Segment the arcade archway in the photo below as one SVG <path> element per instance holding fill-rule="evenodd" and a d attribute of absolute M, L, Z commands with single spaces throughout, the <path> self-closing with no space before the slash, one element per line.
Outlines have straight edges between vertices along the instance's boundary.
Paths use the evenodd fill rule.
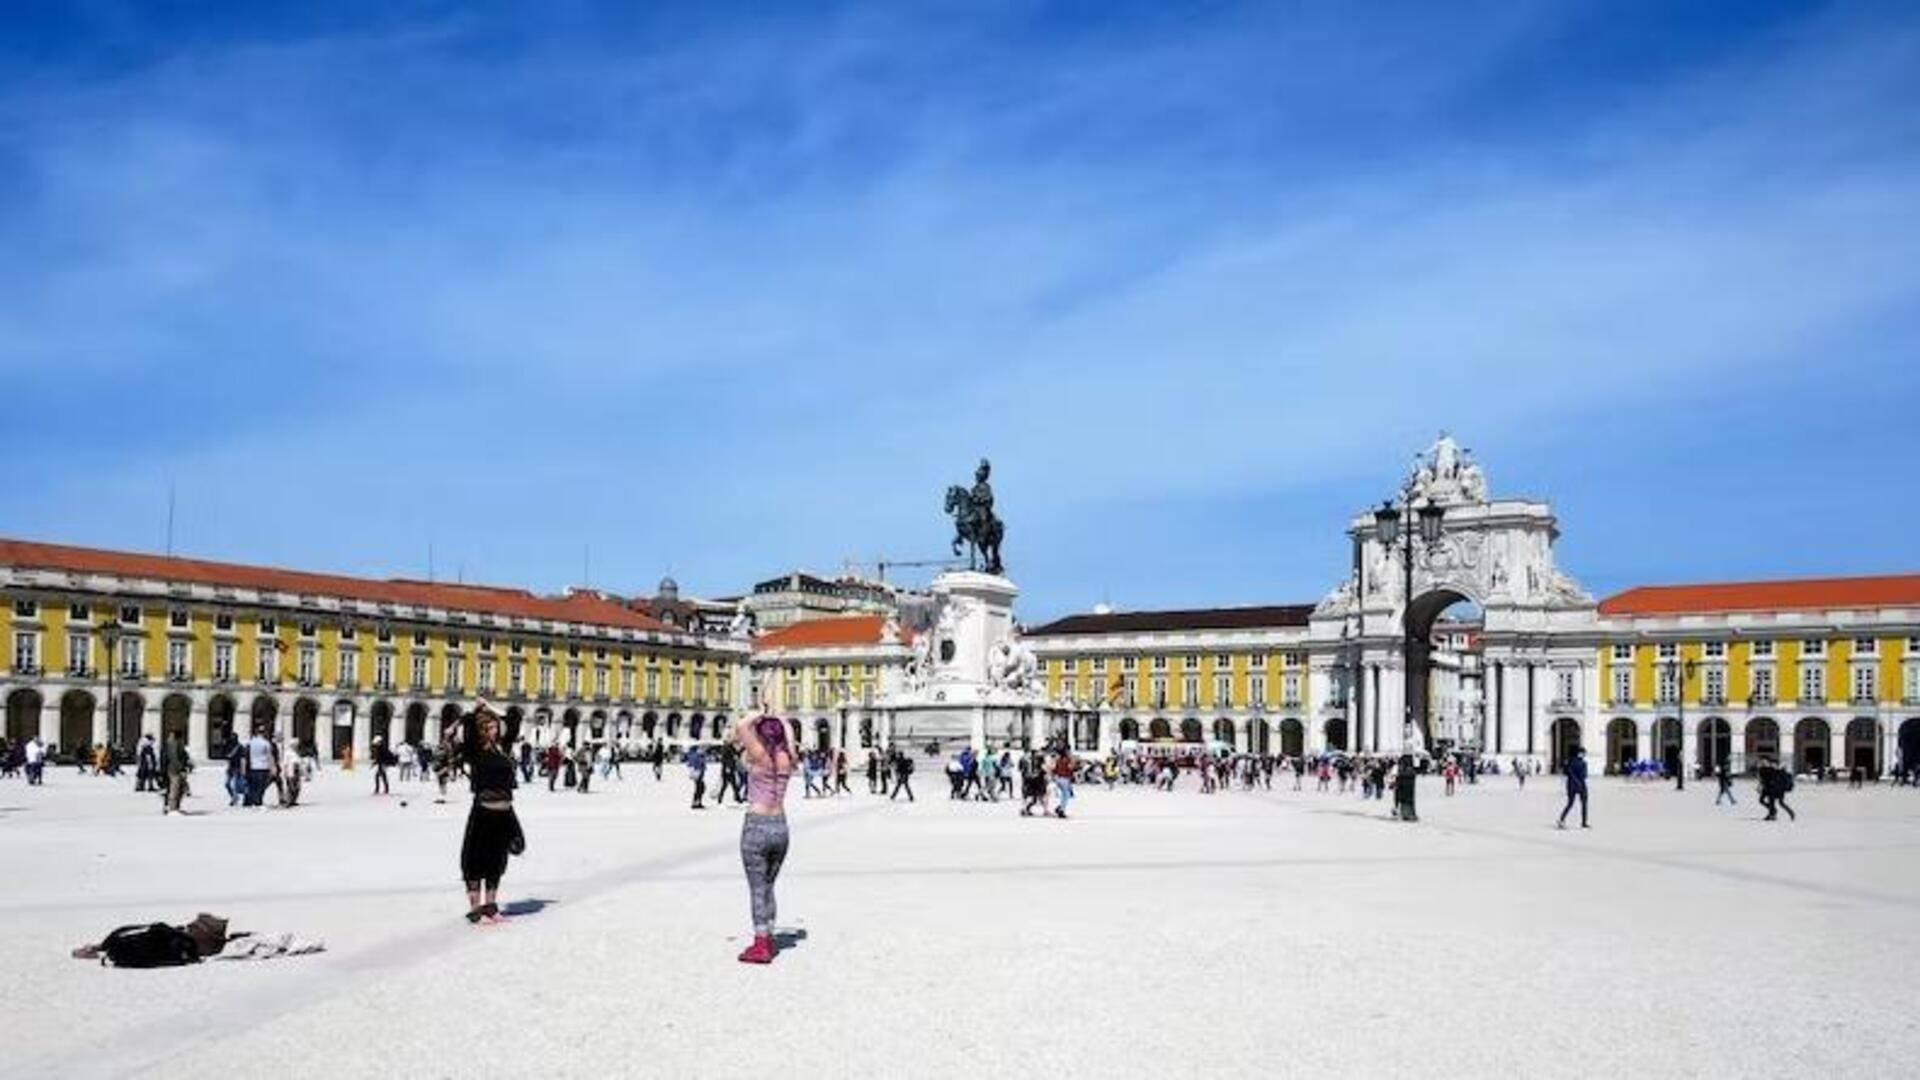
<path fill-rule="evenodd" d="M 1478 746 L 1480 740 L 1476 725 L 1477 712 L 1463 695 L 1458 666 L 1435 667 L 1436 627 L 1446 631 L 1450 622 L 1459 633 L 1445 633 L 1445 638 L 1466 637 L 1472 641 L 1483 613 L 1476 599 L 1452 587 L 1436 587 L 1418 595 L 1407 605 L 1402 622 L 1407 634 L 1407 720 L 1413 724 L 1424 747 L 1435 752 L 1455 746 Z M 1446 650 L 1449 657 L 1458 654 L 1450 644 Z"/>
<path fill-rule="evenodd" d="M 1572 755 L 1575 748 L 1581 746 L 1581 727 L 1578 721 L 1570 717 L 1560 717 L 1553 722 L 1549 730 L 1549 740 L 1550 754 L 1549 767 L 1551 771 L 1557 773 L 1563 770 L 1565 764 Z"/>
<path fill-rule="evenodd" d="M 29 688 L 19 688 L 11 692 L 6 699 L 6 737 L 10 745 L 19 745 L 40 735 L 41 714 L 43 707 L 43 699 L 39 691 Z"/>

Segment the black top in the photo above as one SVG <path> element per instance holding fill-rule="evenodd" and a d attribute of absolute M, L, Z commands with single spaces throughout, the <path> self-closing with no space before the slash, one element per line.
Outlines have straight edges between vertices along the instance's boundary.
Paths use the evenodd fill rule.
<path fill-rule="evenodd" d="M 471 724 L 462 724 L 461 753 L 469 773 L 471 791 L 477 800 L 510 801 L 517 782 L 517 768 L 512 758 L 497 747 L 482 748 Z"/>

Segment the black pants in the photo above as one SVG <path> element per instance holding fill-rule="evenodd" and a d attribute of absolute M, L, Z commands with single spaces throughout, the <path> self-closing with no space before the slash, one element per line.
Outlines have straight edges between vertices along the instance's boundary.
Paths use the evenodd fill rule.
<path fill-rule="evenodd" d="M 390 788 L 387 767 L 383 764 L 376 766 L 373 794 L 390 793 Z"/>
<path fill-rule="evenodd" d="M 1719 805 L 1722 800 L 1737 805 L 1737 801 L 1730 786 L 1722 784 L 1716 797 L 1715 806 Z"/>
<path fill-rule="evenodd" d="M 894 787 L 889 796 L 890 801 L 896 798 L 904 789 L 910 802 L 914 801 L 914 794 L 910 785 L 910 779 L 907 775 L 903 774 L 897 777 Z"/>
<path fill-rule="evenodd" d="M 1784 794 L 1763 794 L 1760 798 L 1760 802 L 1767 810 L 1765 820 L 1776 820 L 1778 810 L 1783 809 L 1787 812 L 1790 820 L 1796 820 L 1797 816 L 1788 803 Z"/>
<path fill-rule="evenodd" d="M 1584 828 L 1588 823 L 1588 790 L 1583 786 L 1576 789 L 1568 789 L 1567 800 L 1559 819 L 1560 824 L 1564 824 L 1566 818 L 1577 800 L 1579 804 L 1581 813 L 1581 823 Z"/>
<path fill-rule="evenodd" d="M 715 801 L 716 805 L 723 805 L 728 794 L 731 790 L 737 803 L 742 803 L 746 801 L 738 786 L 738 779 L 736 770 L 723 766 L 721 770 L 720 784 Z"/>
<path fill-rule="evenodd" d="M 699 807 L 703 805 L 706 788 L 706 781 L 704 773 L 695 776 L 692 806 Z"/>

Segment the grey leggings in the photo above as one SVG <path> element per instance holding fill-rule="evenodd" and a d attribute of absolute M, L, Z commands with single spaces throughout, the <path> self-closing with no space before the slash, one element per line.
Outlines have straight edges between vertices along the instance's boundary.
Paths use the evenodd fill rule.
<path fill-rule="evenodd" d="M 749 813 L 744 816 L 740 845 L 742 860 L 749 889 L 753 928 L 756 935 L 771 934 L 776 916 L 774 885 L 788 850 L 789 834 L 785 816 L 768 816 Z"/>

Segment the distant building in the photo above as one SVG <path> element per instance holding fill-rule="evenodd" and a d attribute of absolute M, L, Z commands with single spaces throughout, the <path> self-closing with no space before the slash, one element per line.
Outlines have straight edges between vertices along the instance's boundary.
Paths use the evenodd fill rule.
<path fill-rule="evenodd" d="M 848 576 L 830 579 L 800 571 L 796 571 L 757 583 L 744 599 L 757 627 L 762 631 L 769 631 L 803 621 L 859 614 L 895 614 L 901 591 L 887 583 Z"/>

